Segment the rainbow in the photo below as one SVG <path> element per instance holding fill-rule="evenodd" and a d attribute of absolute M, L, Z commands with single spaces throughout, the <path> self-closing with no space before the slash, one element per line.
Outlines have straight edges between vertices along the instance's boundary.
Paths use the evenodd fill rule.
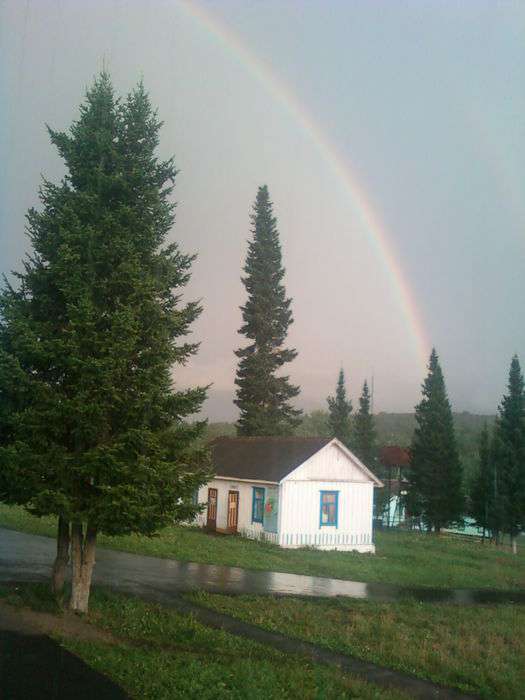
<path fill-rule="evenodd" d="M 366 232 L 377 258 L 389 280 L 392 291 L 400 308 L 413 341 L 416 355 L 424 372 L 431 347 L 415 300 L 390 241 L 386 230 L 348 164 L 341 156 L 321 127 L 284 82 L 270 67 L 245 46 L 237 35 L 219 18 L 193 0 L 179 0 L 179 4 L 190 18 L 211 35 L 213 39 L 258 81 L 272 98 L 283 105 L 333 171 L 345 194 L 349 199 L 354 212 Z"/>

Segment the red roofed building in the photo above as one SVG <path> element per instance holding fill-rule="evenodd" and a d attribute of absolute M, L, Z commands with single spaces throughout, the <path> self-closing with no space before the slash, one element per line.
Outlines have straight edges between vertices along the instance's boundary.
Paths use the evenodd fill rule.
<path fill-rule="evenodd" d="M 384 446 L 380 451 L 380 461 L 382 465 L 388 468 L 392 468 L 396 467 L 401 468 L 408 467 L 410 462 L 410 454 L 408 449 L 396 445 Z"/>
<path fill-rule="evenodd" d="M 406 519 L 406 513 L 402 498 L 406 492 L 406 471 L 410 463 L 410 453 L 408 449 L 397 445 L 384 446 L 380 451 L 379 460 L 382 466 L 382 471 L 384 487 L 384 501 L 382 513 L 377 515 L 381 518 L 383 524 L 387 527 L 398 525 Z"/>

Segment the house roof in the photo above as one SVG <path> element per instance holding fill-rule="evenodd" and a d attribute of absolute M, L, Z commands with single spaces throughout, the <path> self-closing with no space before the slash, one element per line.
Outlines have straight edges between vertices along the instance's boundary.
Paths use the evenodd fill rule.
<path fill-rule="evenodd" d="M 380 460 L 382 464 L 388 467 L 400 466 L 403 467 L 408 466 L 410 462 L 410 455 L 408 449 L 395 445 L 389 445 L 391 446 L 386 446 L 380 450 Z"/>
<path fill-rule="evenodd" d="M 330 442 L 333 438 L 303 437 L 218 437 L 210 443 L 213 469 L 216 475 L 226 477 L 258 481 L 280 482 L 282 479 Z"/>

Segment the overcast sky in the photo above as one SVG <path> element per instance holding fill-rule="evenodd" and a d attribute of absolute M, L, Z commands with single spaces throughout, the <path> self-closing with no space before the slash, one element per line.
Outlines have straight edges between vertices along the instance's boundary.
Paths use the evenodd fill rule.
<path fill-rule="evenodd" d="M 525 3 L 474 0 L 404 1 L 251 0 L 182 3 L 175 0 L 0 0 L 0 269 L 5 272 L 17 267 L 28 245 L 23 232 L 25 210 L 36 204 L 40 175 L 57 180 L 63 173 L 43 125 L 68 128 L 94 75 L 106 64 L 119 94 L 127 92 L 142 75 L 164 122 L 161 155 L 174 155 L 180 172 L 176 185 L 177 221 L 172 234 L 184 250 L 199 253 L 187 298 L 203 298 L 204 311 L 193 331 L 201 350 L 188 366 L 174 373 L 180 386 L 214 383 L 205 412 L 213 419 L 233 418 L 234 349 L 244 341 L 237 333 L 244 293 L 239 279 L 249 233 L 249 214 L 259 184 L 268 184 L 281 234 L 287 286 L 295 317 L 288 341 L 300 354 L 290 366 L 291 378 L 303 388 L 299 403 L 304 409 L 324 408 L 343 364 L 355 403 L 364 379 L 374 377 L 374 410 L 411 411 L 418 400 L 425 369 L 421 356 L 437 346 L 455 411 L 494 412 L 504 389 L 511 356 L 516 351 L 525 362 Z"/>

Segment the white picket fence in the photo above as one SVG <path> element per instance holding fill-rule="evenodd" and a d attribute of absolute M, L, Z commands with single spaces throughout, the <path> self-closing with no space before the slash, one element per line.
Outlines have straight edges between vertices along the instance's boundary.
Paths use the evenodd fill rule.
<path fill-rule="evenodd" d="M 259 529 L 243 528 L 238 531 L 240 535 L 247 538 L 265 542 L 269 542 L 273 544 L 279 544 L 279 537 L 277 533 L 266 532 Z"/>
<path fill-rule="evenodd" d="M 368 545 L 372 544 L 372 536 L 368 533 L 335 533 L 331 532 L 321 533 L 284 533 L 281 537 L 276 533 L 270 533 L 259 530 L 245 528 L 239 531 L 239 535 L 252 539 L 270 542 L 286 547 L 318 547 L 329 546 L 333 547 L 342 546 L 355 546 Z"/>
<path fill-rule="evenodd" d="M 241 536 L 246 538 L 288 547 L 341 547 L 362 546 L 371 545 L 373 542 L 371 533 L 355 533 L 333 532 L 309 533 L 285 533 L 280 536 L 276 533 L 266 532 L 260 529 L 246 528 L 239 528 L 238 533 Z M 192 524 L 201 527 L 205 527 L 206 523 L 206 513 L 200 513 Z"/>
<path fill-rule="evenodd" d="M 333 547 L 342 546 L 351 546 L 368 545 L 372 544 L 372 537 L 370 533 L 321 532 L 323 533 L 284 533 L 281 537 L 280 544 L 285 547 L 288 546 L 305 546 L 318 547 L 329 546 Z"/>

